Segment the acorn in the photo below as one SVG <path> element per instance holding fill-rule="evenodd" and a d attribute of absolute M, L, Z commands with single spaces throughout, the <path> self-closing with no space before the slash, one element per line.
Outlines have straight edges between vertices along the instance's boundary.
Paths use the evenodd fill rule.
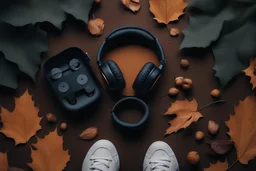
<path fill-rule="evenodd" d="M 199 164 L 200 158 L 200 157 L 198 153 L 199 152 L 194 151 L 190 151 L 192 152 L 189 152 L 187 158 L 189 163 L 193 165 L 197 164 L 198 162 Z"/>
<path fill-rule="evenodd" d="M 188 68 L 190 64 L 188 60 L 184 59 L 183 58 L 180 62 L 180 66 L 183 68 Z"/>
<path fill-rule="evenodd" d="M 176 96 L 179 92 L 180 91 L 176 88 L 173 87 L 169 89 L 168 94 L 171 96 Z"/>

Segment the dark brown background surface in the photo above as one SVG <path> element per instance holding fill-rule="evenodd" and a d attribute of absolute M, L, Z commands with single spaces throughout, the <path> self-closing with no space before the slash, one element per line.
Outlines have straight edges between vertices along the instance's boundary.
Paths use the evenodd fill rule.
<path fill-rule="evenodd" d="M 101 7 L 94 12 L 95 16 L 102 18 L 105 22 L 105 27 L 104 34 L 97 38 L 90 35 L 87 30 L 76 27 L 65 26 L 64 32 L 58 35 L 54 34 L 50 34 L 49 39 L 49 49 L 48 56 L 52 56 L 69 47 L 74 46 L 79 47 L 88 52 L 92 59 L 91 64 L 96 73 L 100 77 L 95 60 L 99 46 L 109 32 L 118 27 L 126 25 L 133 25 L 140 26 L 150 31 L 159 39 L 163 46 L 167 59 L 167 67 L 162 76 L 159 87 L 147 102 L 150 106 L 151 116 L 147 127 L 140 136 L 136 136 L 131 137 L 122 133 L 112 125 L 110 111 L 117 99 L 111 97 L 110 93 L 104 93 L 98 107 L 93 111 L 84 112 L 84 115 L 89 115 L 86 119 L 76 122 L 69 119 L 57 103 L 54 97 L 48 87 L 41 71 L 39 72 L 35 85 L 31 80 L 26 77 L 21 77 L 19 82 L 20 88 L 14 93 L 2 89 L 0 95 L 0 105 L 13 111 L 14 105 L 14 96 L 18 97 L 28 88 L 33 97 L 35 103 L 40 109 L 39 115 L 42 116 L 49 112 L 57 115 L 58 119 L 58 128 L 61 121 L 67 121 L 69 128 L 65 133 L 59 133 L 64 135 L 64 148 L 69 150 L 71 156 L 71 160 L 68 164 L 66 169 L 72 171 L 81 171 L 82 162 L 88 150 L 93 143 L 100 139 L 107 139 L 113 142 L 119 152 L 121 163 L 121 171 L 137 171 L 142 170 L 142 165 L 145 153 L 150 144 L 158 140 L 167 142 L 173 149 L 177 156 L 180 166 L 180 171 L 197 170 L 208 167 L 210 162 L 216 162 L 217 157 L 210 157 L 207 153 L 208 147 L 205 143 L 207 139 L 202 143 L 195 142 L 194 135 L 195 131 L 201 130 L 207 133 L 207 124 L 210 119 L 215 121 L 220 124 L 220 132 L 215 139 L 228 139 L 228 136 L 225 134 L 228 130 L 224 123 L 229 119 L 229 114 L 233 113 L 233 105 L 244 99 L 248 95 L 252 93 L 248 78 L 243 75 L 238 76 L 232 83 L 232 85 L 223 90 L 223 97 L 228 103 L 213 106 L 203 110 L 204 119 L 182 131 L 164 138 L 165 131 L 168 127 L 167 123 L 170 118 L 162 116 L 169 106 L 170 99 L 167 97 L 160 99 L 174 83 L 173 76 L 184 76 L 193 79 L 194 85 L 193 92 L 186 96 L 181 92 L 177 99 L 191 98 L 194 97 L 197 101 L 200 108 L 206 104 L 213 101 L 209 94 L 212 89 L 220 87 L 212 69 L 214 62 L 214 58 L 210 53 L 206 54 L 199 54 L 194 57 L 190 56 L 182 56 L 178 51 L 183 36 L 173 38 L 168 35 L 168 29 L 164 26 L 157 24 L 149 10 L 149 6 L 148 1 L 142 1 L 142 8 L 139 13 L 135 15 L 131 12 L 124 9 L 119 0 L 103 0 Z M 29 170 L 25 163 L 31 162 L 30 155 L 30 150 L 28 145 L 20 145 L 16 147 L 13 140 L 7 138 L 2 134 L 0 134 L 0 151 L 4 152 L 8 149 L 8 157 L 10 166 L 20 167 Z M 86 127 L 95 126 L 100 129 L 100 134 L 94 141 L 85 141 L 79 140 L 78 136 Z M 201 157 L 201 161 L 198 167 L 191 167 L 188 163 L 186 159 L 188 152 L 194 150 L 198 151 Z M 239 163 L 231 170 L 238 171 L 253 171 L 256 167 L 256 160 L 251 160 L 248 166 L 243 166 Z M 54 129 L 56 125 L 49 125 L 43 117 L 41 124 L 43 128 L 36 136 L 42 137 Z M 179 22 L 168 25 L 171 27 L 177 27 L 182 29 L 188 24 L 188 17 L 184 15 Z M 185 71 L 180 68 L 179 64 L 180 58 L 188 58 L 191 62 L 191 67 Z M 235 149 L 228 156 L 228 160 L 230 164 L 236 160 L 236 153 Z M 34 143 L 36 138 L 32 138 L 28 143 Z M 43 57 L 43 62 L 47 59 Z"/>

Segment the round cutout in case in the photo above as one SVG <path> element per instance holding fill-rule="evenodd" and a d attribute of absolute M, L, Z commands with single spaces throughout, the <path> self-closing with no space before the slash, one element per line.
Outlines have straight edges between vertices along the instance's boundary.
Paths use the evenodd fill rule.
<path fill-rule="evenodd" d="M 80 74 L 77 78 L 77 80 L 78 84 L 83 85 L 85 85 L 88 81 L 88 77 L 84 74 Z"/>
<path fill-rule="evenodd" d="M 68 91 L 69 87 L 69 84 L 65 82 L 61 82 L 58 86 L 58 90 L 63 93 Z"/>
<path fill-rule="evenodd" d="M 72 59 L 69 63 L 70 68 L 73 70 L 78 70 L 80 67 L 80 61 L 77 59 Z"/>
<path fill-rule="evenodd" d="M 54 68 L 51 70 L 51 74 L 52 78 L 56 80 L 62 77 L 62 70 L 59 68 Z"/>

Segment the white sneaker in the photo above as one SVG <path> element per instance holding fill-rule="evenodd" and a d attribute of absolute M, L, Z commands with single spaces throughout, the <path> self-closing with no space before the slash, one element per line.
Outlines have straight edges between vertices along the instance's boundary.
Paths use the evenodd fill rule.
<path fill-rule="evenodd" d="M 158 142 L 154 142 L 149 148 L 145 156 L 144 161 L 143 167 L 143 171 L 179 171 L 179 167 L 178 162 L 174 153 L 170 146 L 164 142 L 160 141 L 156 141 Z"/>
<path fill-rule="evenodd" d="M 119 171 L 120 164 L 119 159 L 118 153 L 115 147 L 110 141 L 106 140 L 99 140 L 90 148 L 84 160 L 82 168 L 82 171 Z"/>

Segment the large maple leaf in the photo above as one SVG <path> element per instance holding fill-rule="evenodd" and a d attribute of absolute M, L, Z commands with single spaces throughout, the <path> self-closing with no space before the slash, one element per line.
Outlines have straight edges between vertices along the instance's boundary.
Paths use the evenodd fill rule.
<path fill-rule="evenodd" d="M 150 6 L 150 10 L 155 16 L 155 18 L 153 18 L 159 22 L 157 23 L 163 23 L 167 25 L 169 22 L 173 21 L 178 20 L 180 16 L 184 14 L 184 12 L 183 12 L 187 5 L 188 4 L 183 1 L 185 0 L 150 0 L 149 2 Z"/>
<path fill-rule="evenodd" d="M 58 135 L 57 130 L 56 128 L 55 131 L 52 132 L 44 138 L 38 138 L 38 142 L 32 146 L 38 150 L 32 150 L 31 157 L 33 162 L 28 164 L 34 171 L 62 171 L 66 167 L 67 163 L 70 159 L 70 155 L 69 155 L 67 150 L 63 150 L 63 137 Z"/>
<path fill-rule="evenodd" d="M 210 167 L 208 168 L 204 168 L 204 171 L 226 171 L 228 167 L 228 162 L 227 161 L 223 162 L 218 161 L 216 164 L 210 164 Z"/>
<path fill-rule="evenodd" d="M 255 70 L 256 62 L 256 58 L 251 58 L 250 60 L 250 64 L 248 68 L 242 71 L 246 72 L 244 73 L 251 78 L 250 82 L 253 86 L 252 87 L 253 90 L 256 86 L 256 79 Z"/>
<path fill-rule="evenodd" d="M 16 145 L 23 143 L 26 143 L 31 137 L 35 135 L 37 131 L 41 129 L 40 123 L 41 119 L 38 115 L 38 113 L 39 109 L 34 106 L 34 102 L 32 101 L 32 97 L 28 94 L 27 90 L 20 98 L 16 98 L 15 101 L 15 108 L 13 112 L 11 112 L 3 108 L 2 107 L 2 112 L 1 116 L 3 124 L 3 126 L 0 130 L 0 131 L 8 137 L 14 139 Z"/>
<path fill-rule="evenodd" d="M 176 117 L 168 123 L 171 125 L 166 131 L 166 135 L 177 131 L 183 128 L 187 128 L 188 126 L 194 122 L 195 122 L 199 121 L 197 120 L 203 117 L 201 113 L 198 112 L 198 105 L 195 99 L 191 100 L 193 101 L 183 100 L 184 101 L 177 100 L 176 102 L 172 103 L 170 108 L 168 108 L 168 111 L 163 115 L 176 115 Z"/>
<path fill-rule="evenodd" d="M 256 114 L 256 96 L 251 95 L 253 96 L 248 96 L 244 101 L 240 101 L 238 105 L 234 107 L 235 115 L 230 115 L 230 120 L 226 122 L 226 124 L 229 128 L 229 132 L 228 133 L 233 141 L 236 148 L 237 154 L 237 159 L 243 164 L 248 164 L 248 161 L 256 157 Z"/>
<path fill-rule="evenodd" d="M 9 168 L 8 164 L 7 155 L 6 153 L 1 153 L 0 151 L 0 171 L 8 171 L 8 166 Z"/>

